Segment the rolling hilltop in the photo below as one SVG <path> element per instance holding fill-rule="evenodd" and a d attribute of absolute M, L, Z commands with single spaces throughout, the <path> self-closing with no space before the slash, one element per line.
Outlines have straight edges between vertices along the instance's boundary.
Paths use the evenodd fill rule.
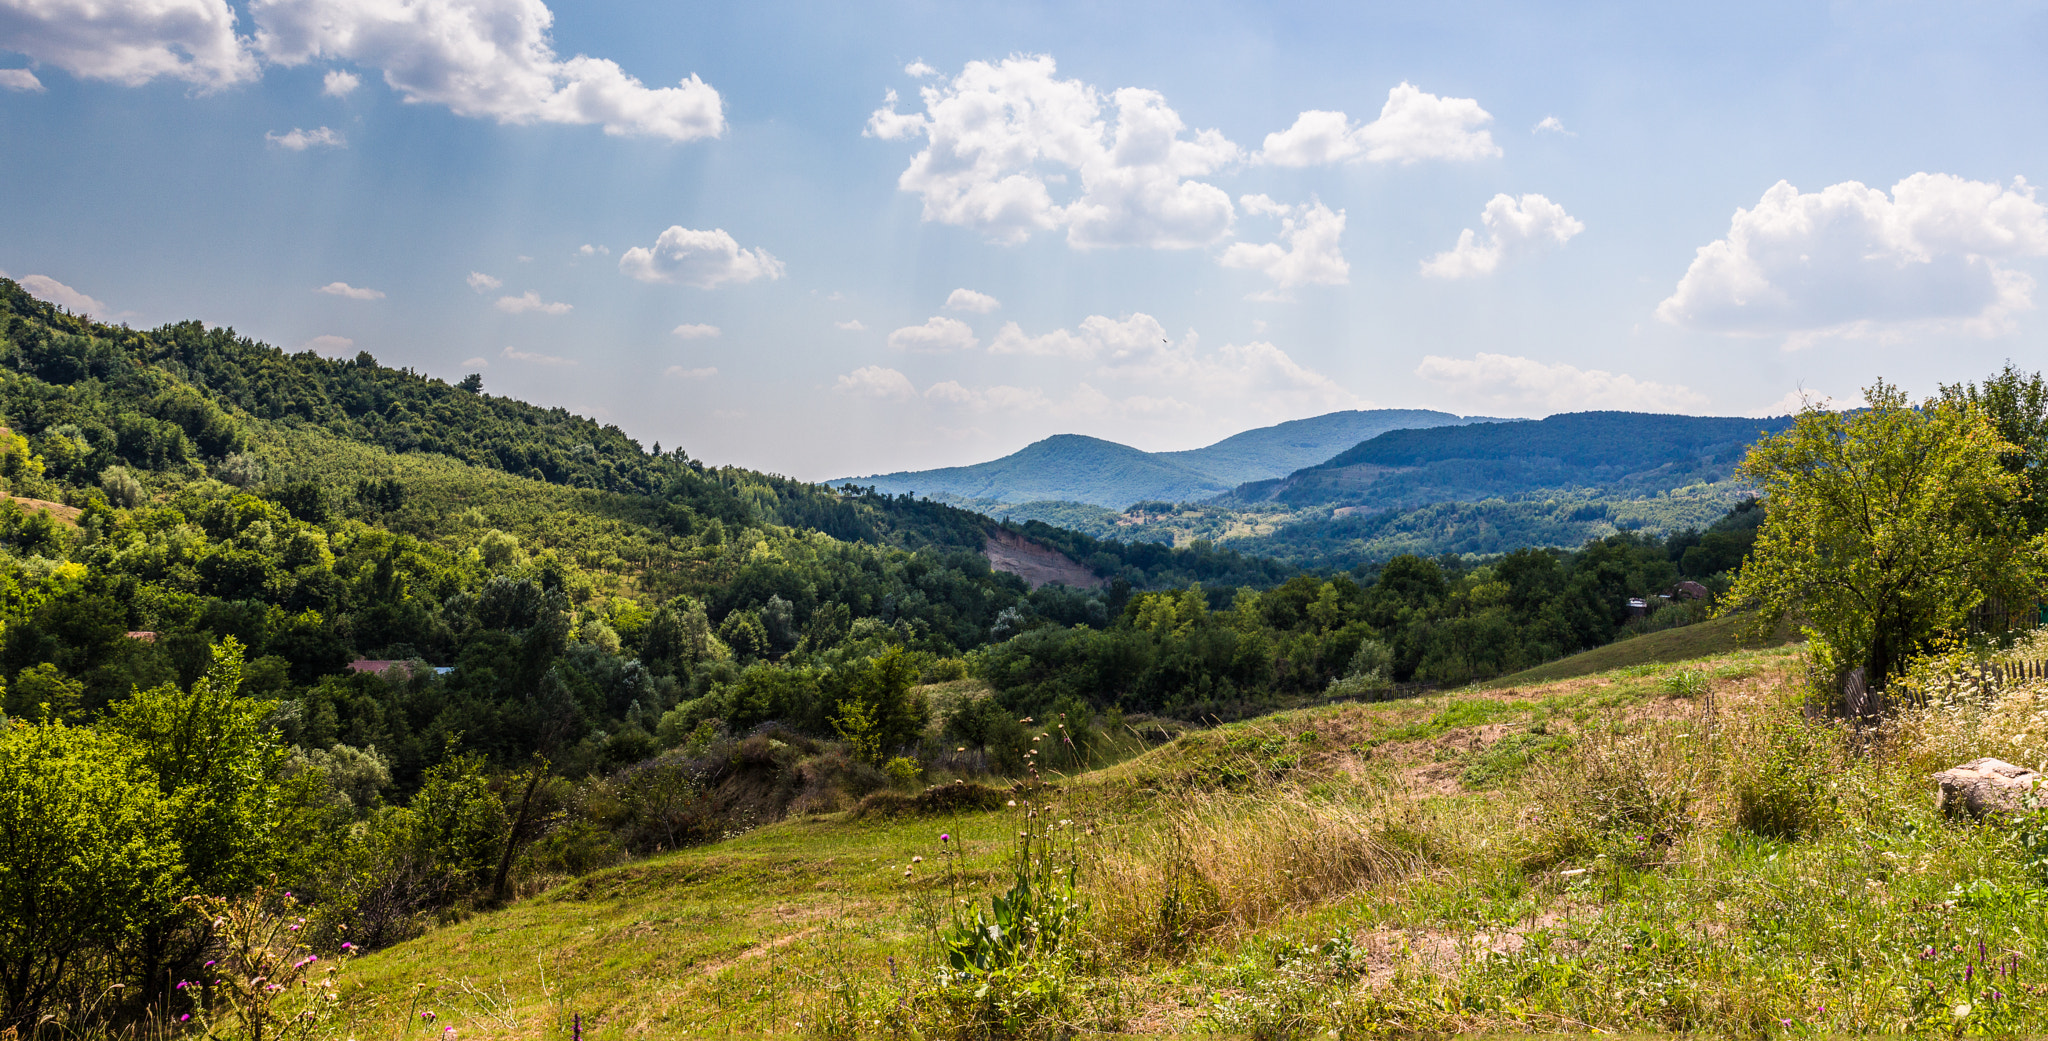
<path fill-rule="evenodd" d="M 1352 505 L 1374 510 L 1413 508 L 1438 503 L 1507 498 L 1548 490 L 1593 490 L 1626 495 L 1652 494 L 1674 488 L 1727 480 L 1753 442 L 1790 426 L 1790 417 L 1759 420 L 1618 412 L 1587 412 L 1556 415 L 1535 422 L 1478 424 L 1448 429 L 1388 431 L 1329 459 L 1276 480 L 1247 483 L 1231 492 L 1230 501 L 1245 503 L 1274 502 L 1292 505 Z"/>
<path fill-rule="evenodd" d="M 887 494 L 913 493 L 943 501 L 958 501 L 975 506 L 1065 501 L 1118 510 L 1143 501 L 1183 502 L 1212 498 L 1246 482 L 1277 478 L 1327 459 L 1374 436 L 1396 429 L 1439 427 L 1484 421 L 1426 410 L 1371 410 L 1339 412 L 1242 432 L 1203 448 L 1176 452 L 1149 453 L 1114 442 L 1073 434 L 1051 436 L 1006 457 L 975 465 L 840 479 L 829 484 L 854 483 Z"/>
<path fill-rule="evenodd" d="M 1197 452 L 1152 454 L 1082 437 L 1054 438 L 992 464 L 916 474 L 903 490 L 1015 522 L 1037 521 L 1101 538 L 1186 545 L 1200 539 L 1301 567 L 1348 567 L 1405 554 L 1499 554 L 1525 546 L 1573 548 L 1624 530 L 1657 536 L 1706 529 L 1749 494 L 1733 470 L 1753 442 L 1790 425 L 1790 417 L 1760 419 L 1585 411 L 1530 421 L 1475 420 L 1385 430 L 1283 476 L 1246 482 L 1204 499 L 1194 492 L 1214 485 L 1182 485 L 1180 498 L 1164 493 L 1111 509 L 1075 499 L 1076 489 L 1093 478 L 1082 460 L 1096 459 L 1100 473 L 1113 475 L 1137 466 L 1158 475 L 1185 457 L 1252 456 L 1273 443 L 1290 439 L 1297 454 L 1311 450 L 1313 437 L 1289 437 L 1289 430 L 1310 427 L 1331 436 L 1343 428 L 1331 420 L 1385 413 L 1345 413 L 1248 432 Z M 976 473 L 981 483 L 948 485 L 937 477 Z M 1093 452 L 1062 451 L 1066 441 L 1090 443 Z M 1059 471 L 1055 481 L 1034 469 L 1048 462 Z M 1443 413 L 1408 413 L 1425 421 Z"/>

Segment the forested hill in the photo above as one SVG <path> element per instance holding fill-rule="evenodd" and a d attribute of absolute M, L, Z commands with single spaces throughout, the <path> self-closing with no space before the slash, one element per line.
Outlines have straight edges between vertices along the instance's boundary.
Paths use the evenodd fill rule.
<path fill-rule="evenodd" d="M 852 483 L 904 494 L 1002 502 L 1068 501 L 1118 508 L 1143 499 L 1181 500 L 1210 497 L 1227 491 L 1231 485 L 1193 467 L 1120 444 L 1082 435 L 1065 434 L 1048 437 L 1000 459 L 966 466 L 853 478 Z"/>
<path fill-rule="evenodd" d="M 1201 449 L 1153 453 L 1089 436 L 1066 434 L 1043 439 L 1005 457 L 978 464 L 921 471 L 904 471 L 850 480 L 886 492 L 909 493 L 972 504 L 1079 503 L 1118 510 L 1143 501 L 1184 502 L 1213 498 L 1247 481 L 1276 478 L 1321 461 L 1385 431 L 1480 422 L 1484 420 L 1425 410 L 1384 409 L 1340 412 L 1244 431 Z"/>
<path fill-rule="evenodd" d="M 936 503 L 810 484 L 692 460 L 682 450 L 646 451 L 617 428 L 485 393 L 474 379 L 452 384 L 361 356 L 344 362 L 282 351 L 190 322 L 143 331 L 91 322 L 0 282 L 0 490 L 6 498 L 69 503 L 70 522 L 0 501 L 0 671 L 8 716 L 89 718 L 137 686 L 192 681 L 206 666 L 208 645 L 234 635 L 250 654 L 250 694 L 299 704 L 294 740 L 379 747 L 410 778 L 459 733 L 463 746 L 514 757 L 536 748 L 588 764 L 640 755 L 662 712 L 753 663 L 774 660 L 827 670 L 892 649 L 944 662 L 990 642 L 1002 618 L 1030 619 L 1064 601 L 992 569 L 980 551 L 993 520 Z M 1111 581 L 1109 607 L 1134 589 L 1189 584 L 1268 586 L 1287 577 L 1280 565 L 1203 547 L 1134 546 L 1041 527 L 1030 532 Z M 420 704 L 383 705 L 384 690 L 333 685 L 352 659 L 422 660 L 456 670 Z"/>
<path fill-rule="evenodd" d="M 1752 443 L 1789 426 L 1792 418 L 1750 419 L 1615 412 L 1558 414 L 1541 420 L 1388 431 L 1321 463 L 1277 480 L 1246 484 L 1233 491 L 1228 501 L 1366 507 L 1373 510 L 1407 509 L 1447 502 L 1473 502 L 1557 490 L 1650 494 L 1689 485 L 1726 480 Z"/>
<path fill-rule="evenodd" d="M 30 296 L 11 280 L 0 279 L 9 348 L 0 357 L 0 372 L 17 375 L 0 388 L 0 417 L 43 447 L 55 427 L 76 433 L 65 445 L 50 445 L 59 474 L 90 482 L 111 464 L 170 473 L 217 471 L 230 456 L 257 467 L 304 468 L 261 443 L 264 430 L 325 433 L 342 442 L 382 449 L 396 457 L 441 457 L 546 484 L 623 495 L 655 528 L 686 538 L 714 520 L 724 527 L 781 526 L 899 549 L 980 550 L 994 522 L 974 512 L 869 490 L 839 490 L 734 467 L 708 467 L 680 448 L 645 447 L 614 425 L 486 393 L 475 375 L 453 384 L 403 368 L 381 366 L 367 351 L 341 361 L 307 351 L 294 354 L 193 320 L 144 331 L 96 323 Z M 1082 537 L 1061 539 L 1109 577 L 1135 584 L 1231 578 L 1266 583 L 1283 577 L 1277 568 L 1230 557 L 1164 559 L 1149 545 L 1138 551 L 1150 565 L 1126 565 L 1121 544 Z M 396 485 L 381 490 L 394 509 L 406 496 Z M 281 495 L 281 471 L 258 483 Z M 367 489 L 327 488 L 345 499 Z M 301 475 L 319 482 L 318 466 Z"/>

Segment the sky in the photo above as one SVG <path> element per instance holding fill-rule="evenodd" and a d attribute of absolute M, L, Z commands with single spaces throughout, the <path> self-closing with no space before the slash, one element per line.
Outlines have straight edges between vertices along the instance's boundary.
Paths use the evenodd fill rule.
<path fill-rule="evenodd" d="M 984 461 L 1056 433 L 1085 433 L 1156 451 L 1197 447 L 1252 427 L 1349 408 L 1426 408 L 1495 417 L 1606 409 L 1740 416 L 1782 414 L 1807 398 L 1849 403 L 1879 377 L 1920 395 L 2015 363 L 2048 365 L 2038 279 L 2048 272 L 2048 88 L 2048 4 L 1038 4 L 544 3 L 540 0 L 0 0 L 0 272 L 72 310 L 143 328 L 196 317 L 289 350 L 376 360 L 588 416 L 694 457 L 816 480 Z"/>

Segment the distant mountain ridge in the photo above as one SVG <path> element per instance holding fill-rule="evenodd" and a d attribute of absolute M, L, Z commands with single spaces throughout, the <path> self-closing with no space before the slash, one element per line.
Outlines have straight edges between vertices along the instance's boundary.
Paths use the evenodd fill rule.
<path fill-rule="evenodd" d="M 1173 452 L 1150 453 L 1111 441 L 1075 434 L 1054 435 L 1003 458 L 973 465 L 838 479 L 832 485 L 851 483 L 890 494 L 915 493 L 926 497 L 1015 503 L 1057 501 L 1084 503 L 1119 510 L 1143 501 L 1185 502 L 1213 498 L 1248 482 L 1280 478 L 1323 461 L 1387 431 L 1459 425 L 1491 420 L 1426 410 L 1385 409 L 1338 412 L 1242 432 L 1203 448 Z"/>
<path fill-rule="evenodd" d="M 1373 510 L 1404 509 L 1439 503 L 1507 498 L 1547 489 L 1591 489 L 1628 494 L 1651 494 L 1687 485 L 1727 480 L 1752 443 L 1789 427 L 1792 417 L 1758 419 L 1615 412 L 1581 412 L 1509 424 L 1472 424 L 1452 430 L 1395 430 L 1378 435 L 1322 462 L 1279 479 L 1245 483 L 1223 501 L 1242 504 L 1279 503 L 1297 507 L 1354 505 Z"/>

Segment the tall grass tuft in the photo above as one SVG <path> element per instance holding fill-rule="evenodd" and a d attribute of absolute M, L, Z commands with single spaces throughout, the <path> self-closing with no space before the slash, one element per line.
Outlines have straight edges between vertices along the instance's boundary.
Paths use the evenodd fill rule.
<path fill-rule="evenodd" d="M 1259 928 L 1314 905 L 1413 871 L 1429 856 L 1434 844 L 1423 827 L 1388 803 L 1358 804 L 1322 797 L 1291 786 L 1252 796 L 1191 789 L 1172 797 L 1157 824 L 1106 837 L 1085 882 L 1099 913 L 1092 920 L 1099 941 L 1114 949 L 1132 952 L 1170 951 L 1184 946 L 1198 934 L 1224 929 Z"/>

